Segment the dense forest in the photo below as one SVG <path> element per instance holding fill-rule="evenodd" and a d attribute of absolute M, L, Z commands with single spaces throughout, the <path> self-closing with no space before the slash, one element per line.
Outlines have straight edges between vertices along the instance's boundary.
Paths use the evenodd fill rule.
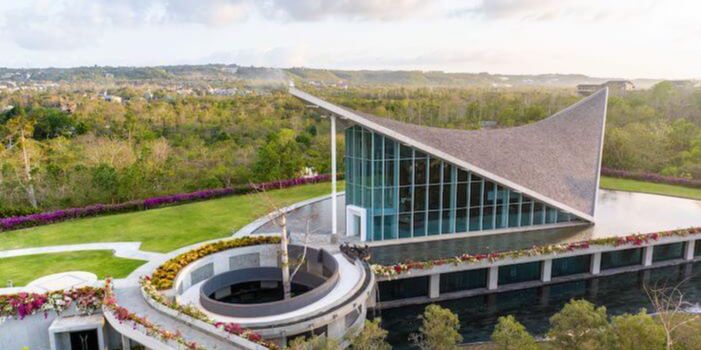
<path fill-rule="evenodd" d="M 328 122 L 280 89 L 225 96 L 189 94 L 181 95 L 165 89 L 135 87 L 127 85 L 109 89 L 108 93 L 123 98 L 116 101 L 103 98 L 101 89 L 77 88 L 30 92 L 22 91 L 0 94 L 0 216 L 97 203 L 111 203 L 157 195 L 295 177 L 308 167 L 323 174 L 329 167 Z M 701 179 L 701 90 L 662 82 L 652 88 L 610 97 L 603 165 L 608 167 Z M 370 113 L 425 125 L 471 129 L 479 128 L 483 121 L 496 121 L 498 127 L 520 125 L 541 119 L 580 99 L 571 89 L 539 88 L 522 89 L 377 87 L 317 89 L 307 85 L 308 90 L 341 104 Z M 339 133 L 339 146 L 342 152 L 343 139 Z"/>

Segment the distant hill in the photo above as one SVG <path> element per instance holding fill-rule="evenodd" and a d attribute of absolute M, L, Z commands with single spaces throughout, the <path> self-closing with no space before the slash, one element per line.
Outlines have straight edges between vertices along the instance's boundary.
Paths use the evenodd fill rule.
<path fill-rule="evenodd" d="M 235 65 L 211 64 L 207 65 L 191 65 L 140 67 L 119 67 L 101 66 L 66 68 L 40 68 L 22 69 L 0 68 L 0 80 L 27 81 L 130 81 L 205 81 L 210 82 L 240 80 L 285 83 L 290 80 L 324 86 L 367 85 L 439 86 L 452 87 L 468 87 L 472 86 L 506 88 L 530 86 L 572 88 L 579 84 L 599 84 L 609 80 L 622 79 L 615 77 L 591 77 L 579 74 L 512 75 L 483 73 L 448 73 L 440 71 L 402 71 L 380 70 L 335 70 L 304 68 L 290 68 L 282 69 L 263 67 L 247 67 Z M 662 80 L 656 79 L 637 79 L 632 81 L 639 90 L 647 88 Z"/>

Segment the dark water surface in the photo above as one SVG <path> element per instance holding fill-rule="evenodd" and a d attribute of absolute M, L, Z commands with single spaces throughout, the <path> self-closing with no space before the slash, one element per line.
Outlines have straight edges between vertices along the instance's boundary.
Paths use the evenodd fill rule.
<path fill-rule="evenodd" d="M 461 322 L 461 333 L 465 342 L 488 341 L 499 316 L 512 314 L 534 335 L 541 335 L 547 332 L 549 325 L 548 318 L 557 312 L 571 299 L 586 299 L 599 306 L 606 306 L 609 316 L 637 312 L 642 308 L 650 309 L 650 304 L 642 285 L 676 285 L 682 282 L 681 289 L 689 302 L 696 304 L 695 311 L 699 311 L 698 303 L 701 302 L 701 261 L 674 266 L 629 273 L 508 292 L 466 298 L 437 303 L 458 314 Z M 382 325 L 389 333 L 389 340 L 395 349 L 412 349 L 407 340 L 410 334 L 417 331 L 420 324 L 418 317 L 423 311 L 426 305 L 419 305 L 378 311 L 377 316 L 382 316 Z"/>

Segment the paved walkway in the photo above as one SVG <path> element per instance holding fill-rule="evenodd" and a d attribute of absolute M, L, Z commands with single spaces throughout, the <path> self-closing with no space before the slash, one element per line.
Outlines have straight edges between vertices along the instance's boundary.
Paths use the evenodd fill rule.
<path fill-rule="evenodd" d="M 68 245 L 28 248 L 0 251 L 0 258 L 5 258 L 41 254 L 80 251 L 103 250 L 112 250 L 117 257 L 124 258 L 142 260 L 152 260 L 164 255 L 159 253 L 149 252 L 140 250 L 141 242 L 105 242 L 101 243 L 92 243 Z"/>

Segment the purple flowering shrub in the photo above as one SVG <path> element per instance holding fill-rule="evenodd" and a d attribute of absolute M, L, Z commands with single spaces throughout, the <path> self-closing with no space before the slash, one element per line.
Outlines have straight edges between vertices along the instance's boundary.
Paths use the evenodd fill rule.
<path fill-rule="evenodd" d="M 601 167 L 601 175 L 608 176 L 650 182 L 684 186 L 686 187 L 701 188 L 701 180 L 696 180 L 692 179 L 675 177 L 669 176 L 665 176 L 654 173 L 635 172 L 631 171 Z"/>
<path fill-rule="evenodd" d="M 140 200 L 136 200 L 115 204 L 96 204 L 84 207 L 63 209 L 53 211 L 34 214 L 8 217 L 0 219 L 0 231 L 5 231 L 54 223 L 71 219 L 118 213 L 152 209 L 168 205 L 185 203 L 238 194 L 244 194 L 264 190 L 281 189 L 301 185 L 329 181 L 332 176 L 328 174 L 298 178 L 229 188 L 209 189 L 186 193 L 160 196 Z"/>

